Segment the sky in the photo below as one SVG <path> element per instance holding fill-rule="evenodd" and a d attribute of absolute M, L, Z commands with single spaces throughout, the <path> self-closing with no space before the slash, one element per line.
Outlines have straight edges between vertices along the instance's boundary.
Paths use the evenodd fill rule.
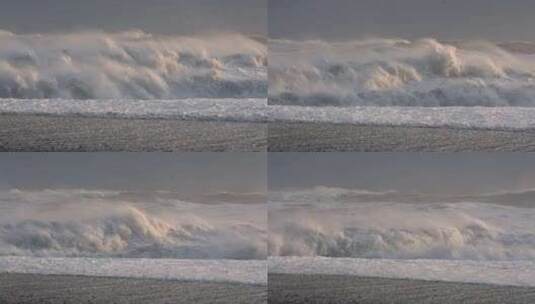
<path fill-rule="evenodd" d="M 191 195 L 221 192 L 265 192 L 267 182 L 270 190 L 322 186 L 364 189 L 377 191 L 396 190 L 404 192 L 415 192 L 449 194 L 471 194 L 503 191 L 535 189 L 535 154 L 521 153 L 285 153 L 205 153 L 0 153 L 0 189 L 28 189 L 32 190 L 47 189 L 130 190 L 159 190 L 176 191 Z"/>
<path fill-rule="evenodd" d="M 21 33 L 69 32 L 83 30 L 121 31 L 135 29 L 157 34 L 172 34 L 181 35 L 210 33 L 217 32 L 235 32 L 254 35 L 265 35 L 266 30 L 267 0 L 115 0 L 18 0 L 14 1 L 2 1 L 0 12 L 0 29 Z"/>
<path fill-rule="evenodd" d="M 207 153 L 0 153 L 0 189 L 19 189 L 23 190 L 60 189 L 115 190 L 159 190 L 176 191 L 191 195 L 222 192 L 265 192 L 266 184 L 266 161 L 264 153 Z"/>
<path fill-rule="evenodd" d="M 373 37 L 398 38 L 411 39 L 425 37 L 430 37 L 442 40 L 462 40 L 475 39 L 495 41 L 515 41 L 522 40 L 535 41 L 535 19 L 532 15 L 535 11 L 535 1 L 528 0 L 381 0 L 269 0 L 269 38 L 340 40 L 346 40 Z"/>
<path fill-rule="evenodd" d="M 268 160 L 268 190 L 322 186 L 381 191 L 395 190 L 406 193 L 434 193 L 448 195 L 473 194 L 535 189 L 535 154 L 521 153 L 410 153 L 270 153 Z"/>

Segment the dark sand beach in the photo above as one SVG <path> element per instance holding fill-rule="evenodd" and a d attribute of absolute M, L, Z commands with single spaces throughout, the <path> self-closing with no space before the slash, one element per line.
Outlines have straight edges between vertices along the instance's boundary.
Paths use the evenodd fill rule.
<path fill-rule="evenodd" d="M 535 287 L 519 287 L 466 283 L 444 282 L 402 279 L 395 279 L 333 275 L 313 275 L 275 274 L 268 275 L 268 297 L 271 304 L 285 303 L 290 304 L 312 303 L 333 304 L 351 303 L 360 304 L 443 304 L 526 304 L 535 303 Z"/>
<path fill-rule="evenodd" d="M 530 152 L 535 151 L 535 131 L 503 131 L 445 128 L 410 127 L 380 126 L 368 126 L 344 124 L 314 123 L 270 123 L 268 134 L 268 151 L 277 152 L 293 151 L 300 152 L 358 151 L 363 152 L 438 152 L 509 151 Z"/>
<path fill-rule="evenodd" d="M 37 303 L 42 304 L 93 303 L 141 303 L 160 304 L 167 303 L 171 304 L 210 303 L 242 303 L 247 304 L 266 303 L 267 299 L 266 286 L 231 283 L 187 282 L 168 280 L 94 277 L 58 275 L 11 274 L 2 273 L 0 277 L 0 304 L 10 304 Z"/>
<path fill-rule="evenodd" d="M 267 150 L 273 152 L 320 152 L 339 151 L 382 152 L 451 152 L 500 151 L 535 152 L 535 131 L 506 131 L 442 128 L 374 126 L 320 123 L 272 123 L 268 124 L 207 121 L 194 121 L 155 119 L 133 119 L 49 116 L 18 114 L 2 114 L 0 118 L 0 151 L 85 151 L 89 152 L 106 151 L 229 151 L 258 152 Z"/>
<path fill-rule="evenodd" d="M 85 151 L 89 152 L 102 151 L 239 151 L 248 152 L 265 151 L 266 145 L 267 127 L 263 124 L 208 121 L 193 121 L 154 119 L 132 119 L 77 117 L 16 114 L 1 114 L 0 119 L 0 151 Z"/>

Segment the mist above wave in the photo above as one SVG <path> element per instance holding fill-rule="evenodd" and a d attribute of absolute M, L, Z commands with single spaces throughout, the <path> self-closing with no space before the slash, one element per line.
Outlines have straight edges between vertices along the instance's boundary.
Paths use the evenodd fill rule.
<path fill-rule="evenodd" d="M 525 208 L 525 202 L 519 205 L 512 203 L 508 205 L 502 200 L 512 197 L 508 194 L 502 194 L 445 198 L 414 194 L 410 196 L 392 192 L 371 192 L 333 188 L 326 190 L 319 188 L 308 192 L 302 191 L 293 193 L 270 195 L 269 222 L 269 254 L 275 256 L 312 256 L 411 259 L 493 260 L 535 260 L 535 208 Z"/>
<path fill-rule="evenodd" d="M 535 106 L 535 58 L 533 54 L 534 45 L 527 43 L 522 44 L 516 43 L 496 45 L 488 42 L 460 42 L 450 43 L 440 42 L 433 39 L 422 39 L 413 41 L 389 39 L 372 39 L 367 40 L 333 43 L 318 41 L 301 41 L 271 40 L 270 45 L 269 88 L 269 99 L 271 104 L 297 105 L 338 106 L 364 105 L 369 106 Z"/>
<path fill-rule="evenodd" d="M 172 198 L 165 194 L 161 196 L 154 194 L 149 200 L 147 196 L 134 199 L 135 193 L 125 194 L 120 192 L 64 190 L 22 191 L 0 192 L 0 255 L 46 256 L 65 257 L 134 257 L 157 258 L 200 258 L 260 259 L 266 256 L 266 228 L 264 206 L 257 204 L 234 204 L 230 203 L 210 204 L 187 202 Z"/>
<path fill-rule="evenodd" d="M 116 33 L 86 32 L 62 34 L 20 35 L 0 30 L 0 98 L 58 98 L 91 99 L 117 98 L 130 99 L 164 99 L 198 97 L 265 97 L 267 92 L 267 47 L 260 40 L 239 35 L 225 34 L 203 37 L 156 36 L 138 31 Z"/>

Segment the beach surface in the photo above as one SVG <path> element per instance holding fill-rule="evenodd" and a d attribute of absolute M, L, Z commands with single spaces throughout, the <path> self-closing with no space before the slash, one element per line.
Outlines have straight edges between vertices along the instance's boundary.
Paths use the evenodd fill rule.
<path fill-rule="evenodd" d="M 266 145 L 267 128 L 264 124 L 256 123 L 160 119 L 106 118 L 25 114 L 1 114 L 0 119 L 0 151 L 82 151 L 86 152 L 109 151 L 239 151 L 248 152 L 265 151 Z"/>
<path fill-rule="evenodd" d="M 266 303 L 267 299 L 266 286 L 249 284 L 167 280 L 101 277 L 62 275 L 51 275 L 0 273 L 0 303 L 10 304 L 37 303 L 57 304 L 72 303 L 158 303 L 242 303 L 247 304 Z"/>
<path fill-rule="evenodd" d="M 293 151 L 298 152 L 332 152 L 336 151 L 381 152 L 456 152 L 489 151 L 507 151 L 530 152 L 535 151 L 535 130 L 515 130 L 509 131 L 481 129 L 471 129 L 435 127 L 382 126 L 368 125 L 340 124 L 317 122 L 319 123 L 291 123 L 278 122 L 269 124 L 268 139 L 268 151 L 273 152 Z"/>
<path fill-rule="evenodd" d="M 447 282 L 406 279 L 397 279 L 340 275 L 292 274 L 286 274 L 270 273 L 268 277 L 268 293 L 269 303 L 275 304 L 280 303 L 337 303 L 380 304 L 384 303 L 395 304 L 429 304 L 433 303 L 450 304 L 464 303 L 469 304 L 473 303 L 484 304 L 522 304 L 535 303 L 535 287 L 527 287 L 504 286 L 487 284 Z"/>

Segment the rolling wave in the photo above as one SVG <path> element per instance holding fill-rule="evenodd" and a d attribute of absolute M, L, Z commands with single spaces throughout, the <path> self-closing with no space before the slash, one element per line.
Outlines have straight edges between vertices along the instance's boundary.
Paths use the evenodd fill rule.
<path fill-rule="evenodd" d="M 40 256 L 45 257 L 110 257 L 141 258 L 260 259 L 266 257 L 266 229 L 264 205 L 256 204 L 234 204 L 225 202 L 218 204 L 193 203 L 163 196 L 150 199 L 126 199 L 136 194 L 125 194 L 103 191 L 58 190 L 26 191 L 14 190 L 0 193 L 0 255 Z"/>
<path fill-rule="evenodd" d="M 209 98 L 214 97 L 225 98 L 265 97 L 267 93 L 267 48 L 260 40 L 243 36 L 228 34 L 209 37 L 189 37 L 157 36 L 138 31 L 116 33 L 88 32 L 61 34 L 20 35 L 0 30 L 0 98 L 51 98 L 74 99 L 170 99 L 200 97 Z"/>
<path fill-rule="evenodd" d="M 510 202 L 496 203 L 509 196 L 482 195 L 482 196 L 428 199 L 424 196 L 419 198 L 402 195 L 397 202 L 395 193 L 379 193 L 334 189 L 329 189 L 330 193 L 317 195 L 317 199 L 310 200 L 310 196 L 322 189 L 315 189 L 303 196 L 303 192 L 284 196 L 285 200 L 276 200 L 270 195 L 269 223 L 270 227 L 269 245 L 269 254 L 275 256 L 315 256 L 369 258 L 473 260 L 535 260 L 535 208 L 526 208 L 524 201 L 518 204 Z"/>
<path fill-rule="evenodd" d="M 433 107 L 454 106 L 535 106 L 535 58 L 533 54 L 535 46 L 529 43 L 513 43 L 496 45 L 491 43 L 478 41 L 445 43 L 432 39 L 423 39 L 411 41 L 397 39 L 372 39 L 358 41 L 340 42 L 271 40 L 270 45 L 269 88 L 269 104 L 321 106 L 415 106 Z"/>

